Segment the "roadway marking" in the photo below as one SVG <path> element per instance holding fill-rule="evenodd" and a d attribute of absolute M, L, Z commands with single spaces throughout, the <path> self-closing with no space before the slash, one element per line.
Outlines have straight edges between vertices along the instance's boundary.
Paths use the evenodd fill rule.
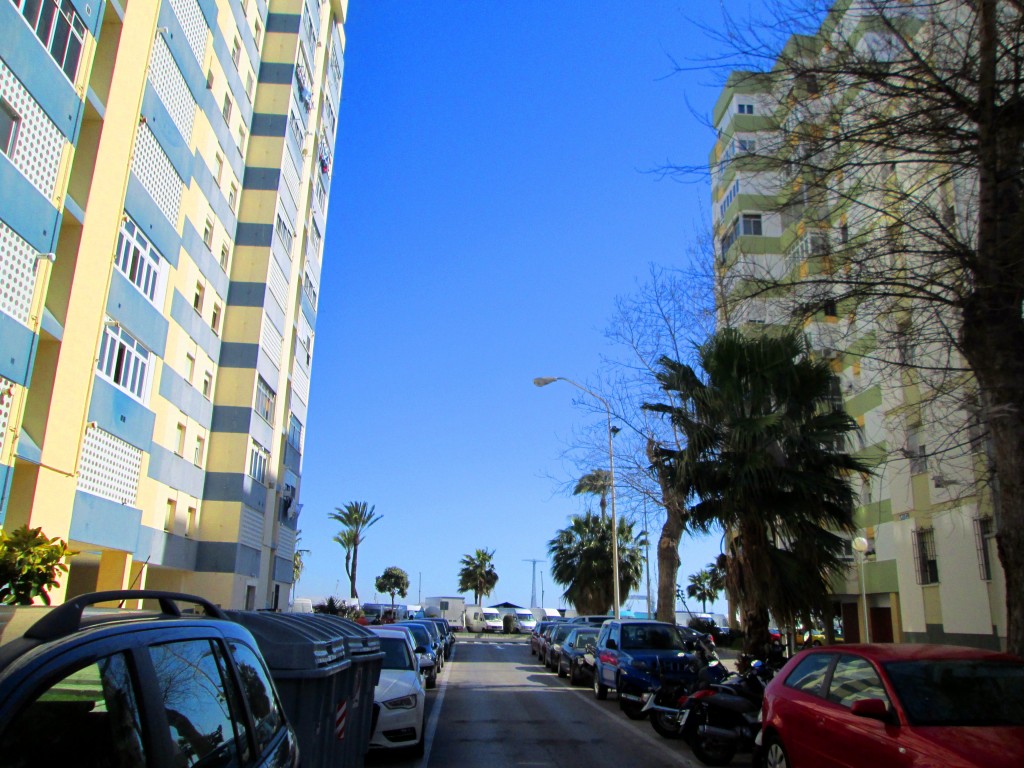
<path fill-rule="evenodd" d="M 414 765 L 418 768 L 424 768 L 428 765 L 433 742 L 435 735 L 450 672 L 450 662 L 456 660 L 457 646 L 452 648 L 452 654 L 449 663 L 445 663 L 443 670 L 438 679 L 437 694 L 428 723 L 425 725 L 424 744 L 424 754 Z"/>

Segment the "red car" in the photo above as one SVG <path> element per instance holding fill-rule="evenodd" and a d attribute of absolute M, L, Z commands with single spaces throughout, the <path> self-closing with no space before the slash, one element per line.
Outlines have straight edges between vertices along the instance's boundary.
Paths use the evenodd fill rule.
<path fill-rule="evenodd" d="M 762 713 L 763 722 L 759 743 L 764 768 L 857 768 L 1018 768 L 1024 764 L 1024 660 L 1007 654 L 971 648 L 936 645 L 861 645 L 814 648 L 797 653 L 767 686 Z"/>

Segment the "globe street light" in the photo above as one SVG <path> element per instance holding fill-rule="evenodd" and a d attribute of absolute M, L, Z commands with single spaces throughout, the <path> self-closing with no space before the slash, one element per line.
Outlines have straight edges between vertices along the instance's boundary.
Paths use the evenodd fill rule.
<path fill-rule="evenodd" d="M 852 542 L 853 549 L 859 553 L 860 577 L 861 595 L 863 607 L 864 633 L 864 641 L 870 643 L 870 632 L 868 608 L 866 600 L 865 565 L 869 543 L 865 537 L 858 536 Z"/>
<path fill-rule="evenodd" d="M 613 614 L 615 619 L 620 618 L 619 560 L 618 549 L 617 521 L 615 499 L 614 465 L 613 444 L 612 438 L 618 429 L 612 427 L 612 415 L 610 406 L 606 399 L 576 382 L 563 377 L 539 377 L 533 379 L 534 386 L 543 387 L 558 381 L 563 381 L 586 393 L 600 402 L 605 408 L 607 416 L 608 447 L 609 457 L 609 491 L 611 499 L 612 551 L 613 583 Z"/>

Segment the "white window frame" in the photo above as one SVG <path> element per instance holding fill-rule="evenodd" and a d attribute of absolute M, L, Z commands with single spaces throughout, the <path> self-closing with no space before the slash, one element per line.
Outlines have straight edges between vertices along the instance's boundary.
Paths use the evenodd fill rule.
<path fill-rule="evenodd" d="M 97 374 L 141 403 L 146 405 L 149 395 L 150 351 L 118 324 L 108 319 L 101 340 L 100 350 L 97 363 Z"/>
<path fill-rule="evenodd" d="M 165 277 L 165 263 L 160 254 L 142 232 L 140 228 L 127 214 L 123 214 L 115 258 L 115 266 L 150 303 L 158 309 L 162 308 Z"/>
<path fill-rule="evenodd" d="M 250 440 L 250 452 L 248 466 L 248 472 L 249 476 L 261 484 L 265 484 L 266 480 L 266 474 L 269 463 L 269 452 L 264 447 L 254 440 Z"/>

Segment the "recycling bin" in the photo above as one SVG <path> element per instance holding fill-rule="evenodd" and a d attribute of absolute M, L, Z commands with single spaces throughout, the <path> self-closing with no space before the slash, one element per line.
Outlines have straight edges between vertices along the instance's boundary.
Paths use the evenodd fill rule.
<path fill-rule="evenodd" d="M 290 614 L 267 612 L 225 611 L 230 619 L 245 626 L 254 636 L 274 680 L 286 715 L 298 737 L 301 765 L 306 766 L 362 766 L 362 752 L 357 760 L 347 763 L 342 757 L 344 739 L 354 739 L 365 746 L 371 734 L 359 734 L 344 718 L 353 687 L 353 661 L 348 657 L 346 632 L 328 617 L 317 614 Z M 373 686 L 370 687 L 370 702 L 372 707 Z"/>

